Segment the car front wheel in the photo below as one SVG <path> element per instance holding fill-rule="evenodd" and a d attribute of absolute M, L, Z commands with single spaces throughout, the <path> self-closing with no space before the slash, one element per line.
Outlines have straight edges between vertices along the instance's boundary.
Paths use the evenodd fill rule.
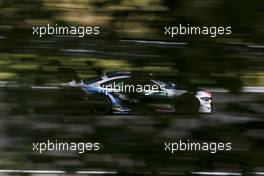
<path fill-rule="evenodd" d="M 200 103 L 198 99 L 192 94 L 190 93 L 186 93 L 176 98 L 175 107 L 176 113 L 185 114 L 195 114 L 199 112 Z"/>

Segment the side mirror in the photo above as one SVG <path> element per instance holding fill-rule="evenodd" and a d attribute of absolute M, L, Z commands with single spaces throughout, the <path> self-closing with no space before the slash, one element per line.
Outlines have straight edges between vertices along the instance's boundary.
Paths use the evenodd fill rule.
<path fill-rule="evenodd" d="M 165 88 L 168 89 L 175 89 L 176 88 L 176 84 L 174 83 L 169 82 L 166 86 Z"/>
<path fill-rule="evenodd" d="M 172 88 L 176 88 L 176 84 L 174 83 L 170 83 L 170 85 Z"/>

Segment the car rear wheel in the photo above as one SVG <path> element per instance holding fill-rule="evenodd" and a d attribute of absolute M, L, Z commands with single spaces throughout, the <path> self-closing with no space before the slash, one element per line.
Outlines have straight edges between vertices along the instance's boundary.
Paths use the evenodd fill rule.
<path fill-rule="evenodd" d="M 112 106 L 110 99 L 105 95 L 101 94 L 94 94 L 92 95 L 88 98 L 90 105 L 91 108 L 94 113 L 101 114 L 107 114 L 111 112 Z"/>

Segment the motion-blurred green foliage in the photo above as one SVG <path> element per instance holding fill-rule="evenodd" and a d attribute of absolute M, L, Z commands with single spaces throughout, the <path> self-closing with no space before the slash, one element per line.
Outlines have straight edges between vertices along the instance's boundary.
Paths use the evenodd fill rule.
<path fill-rule="evenodd" d="M 43 73 L 43 67 L 50 66 L 80 66 L 79 58 L 85 60 L 81 67 L 92 70 L 96 67 L 103 70 L 116 69 L 156 71 L 167 72 L 175 74 L 180 73 L 188 77 L 196 77 L 200 79 L 209 79 L 214 82 L 222 82 L 220 86 L 233 87 L 228 85 L 235 80 L 242 80 L 245 85 L 263 85 L 263 63 L 262 59 L 263 53 L 262 45 L 263 41 L 264 15 L 262 8 L 263 1 L 259 0 L 250 1 L 244 0 L 239 1 L 217 0 L 132 0 L 71 0 L 41 0 L 37 1 L 31 0 L 15 0 L 9 1 L 5 0 L 0 2 L 0 52 L 2 52 L 0 65 L 2 69 L 1 79 L 17 78 L 34 72 Z M 100 26 L 101 33 L 99 38 L 87 38 L 79 39 L 59 38 L 55 36 L 40 38 L 32 35 L 32 26 L 44 25 L 49 24 L 65 25 L 85 25 Z M 164 35 L 164 27 L 181 24 L 185 24 L 205 26 L 232 26 L 232 35 L 213 38 L 207 37 L 184 36 L 179 38 L 171 39 Z M 188 45 L 179 48 L 171 46 L 156 46 L 144 44 L 135 44 L 118 42 L 118 39 L 129 39 L 152 40 L 165 40 L 188 43 Z M 81 56 L 75 53 L 65 54 L 66 49 L 94 50 L 93 56 L 84 52 Z M 37 58 L 27 58 L 27 54 L 33 54 Z M 113 60 L 120 63 L 111 64 Z M 8 54 L 8 59 L 2 56 Z M 16 57 L 18 53 L 21 57 Z M 72 58 L 76 58 L 73 62 Z"/>

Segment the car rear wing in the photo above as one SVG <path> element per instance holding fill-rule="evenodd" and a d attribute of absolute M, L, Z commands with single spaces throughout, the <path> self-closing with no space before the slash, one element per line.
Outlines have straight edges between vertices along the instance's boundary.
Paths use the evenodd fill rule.
<path fill-rule="evenodd" d="M 105 77 L 112 78 L 110 77 L 123 76 L 139 77 L 153 77 L 153 73 L 148 73 L 140 71 L 106 71 L 103 76 Z"/>
<path fill-rule="evenodd" d="M 82 80 L 79 75 L 76 71 L 68 67 L 61 67 L 63 68 L 58 68 L 58 79 L 62 82 L 68 82 L 75 81 L 77 83 L 81 83 L 82 81 Z"/>

